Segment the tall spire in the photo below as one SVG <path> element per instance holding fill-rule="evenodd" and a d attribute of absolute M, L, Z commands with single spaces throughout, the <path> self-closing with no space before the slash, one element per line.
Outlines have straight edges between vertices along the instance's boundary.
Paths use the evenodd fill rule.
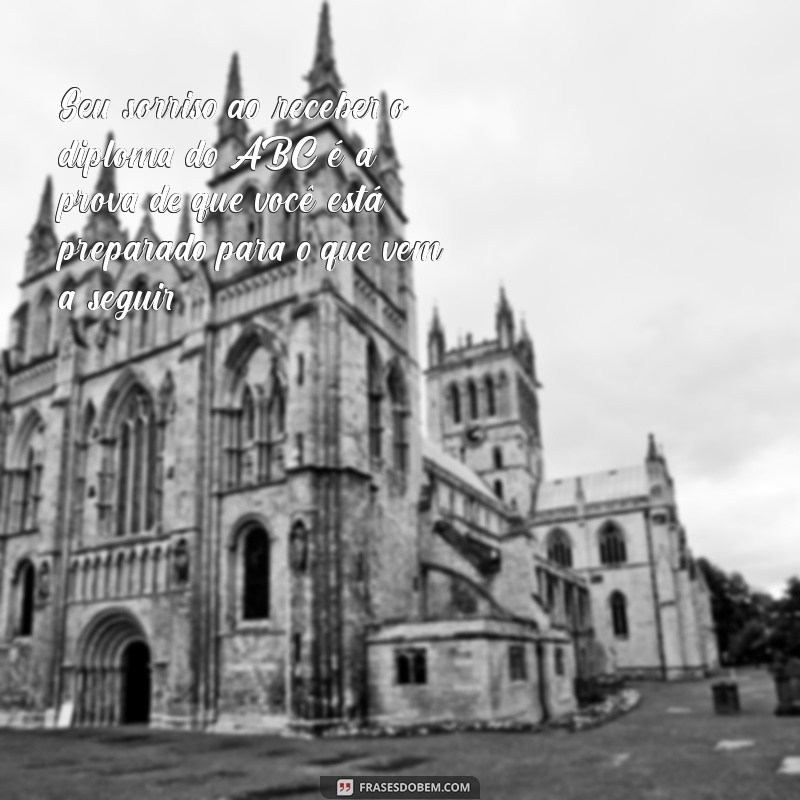
<path fill-rule="evenodd" d="M 191 234 L 191 213 L 190 211 L 191 197 L 188 193 L 184 195 L 182 208 L 175 240 L 179 242 L 187 240 Z"/>
<path fill-rule="evenodd" d="M 315 54 L 311 70 L 306 78 L 309 84 L 308 96 L 330 96 L 337 97 L 342 88 L 342 82 L 338 74 L 333 53 L 333 42 L 331 33 L 329 7 L 327 1 L 322 4 L 319 21 Z"/>
<path fill-rule="evenodd" d="M 26 258 L 26 272 L 36 268 L 39 258 L 48 254 L 56 245 L 53 211 L 53 189 L 51 177 L 47 176 L 41 198 L 37 217 L 29 235 L 29 246 Z"/>
<path fill-rule="evenodd" d="M 648 433 L 648 441 L 646 461 L 651 462 L 660 460 L 660 455 L 656 443 L 654 433 Z"/>
<path fill-rule="evenodd" d="M 382 187 L 394 200 L 397 204 L 402 206 L 402 194 L 403 184 L 400 175 L 400 165 L 393 139 L 392 131 L 390 123 L 389 104 L 388 98 L 385 92 L 381 92 L 379 110 L 377 138 L 377 171 Z"/>
<path fill-rule="evenodd" d="M 243 99 L 238 53 L 234 52 L 230 63 L 223 106 L 220 112 L 219 127 L 219 143 L 232 136 L 244 142 L 248 134 L 248 127 L 245 119 L 230 118 L 227 112 L 230 105 L 234 100 Z"/>
<path fill-rule="evenodd" d="M 99 210 L 89 213 L 86 220 L 85 233 L 86 239 L 90 238 L 96 241 L 106 241 L 118 238 L 121 232 L 119 221 L 117 214 L 109 209 L 108 203 L 104 203 Z M 106 196 L 117 193 L 116 178 L 116 168 L 112 166 L 101 165 L 99 172 L 95 191 Z M 113 139 L 113 133 L 109 132 L 107 139 L 107 147 Z"/>
<path fill-rule="evenodd" d="M 389 107 L 389 102 L 385 90 L 380 96 L 379 116 L 378 125 L 378 152 L 382 159 L 396 161 L 397 157 L 390 124 Z"/>
<path fill-rule="evenodd" d="M 116 193 L 115 167 L 103 165 L 101 165 L 95 192 L 107 195 L 112 193 Z M 113 139 L 113 132 L 109 132 L 107 138 L 107 149 L 109 144 Z M 106 205 L 98 213 L 111 214 Z"/>
<path fill-rule="evenodd" d="M 160 241 L 155 231 L 153 219 L 150 210 L 150 202 L 153 196 L 152 194 L 148 194 L 145 199 L 143 215 L 139 230 L 136 237 L 140 242 L 146 238 L 152 241 Z"/>
<path fill-rule="evenodd" d="M 439 366 L 443 361 L 446 347 L 444 331 L 439 318 L 438 312 L 438 308 L 434 305 L 433 316 L 428 336 L 428 353 L 429 367 Z"/>
<path fill-rule="evenodd" d="M 504 287 L 501 283 L 499 299 L 496 312 L 496 330 L 498 339 L 501 347 L 505 348 L 513 346 L 515 336 L 514 332 L 515 328 L 513 311 L 507 299 Z"/>
<path fill-rule="evenodd" d="M 34 229 L 42 228 L 53 229 L 53 189 L 52 180 L 49 175 L 46 179 L 45 184 L 41 198 L 39 210 Z"/>

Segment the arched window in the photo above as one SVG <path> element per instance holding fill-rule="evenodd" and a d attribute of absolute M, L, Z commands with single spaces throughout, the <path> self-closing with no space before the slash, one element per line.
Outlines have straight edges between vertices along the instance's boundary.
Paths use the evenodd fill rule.
<path fill-rule="evenodd" d="M 511 413 L 511 409 L 509 385 L 509 380 L 507 374 L 502 370 L 498 376 L 496 387 L 495 398 L 496 412 L 498 416 L 506 416 Z"/>
<path fill-rule="evenodd" d="M 408 447 L 406 427 L 407 409 L 407 397 L 405 381 L 402 370 L 396 361 L 392 366 L 387 380 L 388 386 L 388 394 L 391 406 L 392 419 L 393 463 L 396 470 L 404 473 L 408 467 L 407 451 Z"/>
<path fill-rule="evenodd" d="M 423 684 L 427 683 L 427 667 L 426 650 L 419 648 L 410 648 L 395 651 L 396 684 Z"/>
<path fill-rule="evenodd" d="M 281 446 L 285 436 L 285 389 L 274 364 L 266 388 L 245 383 L 240 387 L 238 404 L 226 411 L 226 422 L 223 435 L 225 460 L 223 468 L 225 488 L 233 488 L 254 483 L 262 483 L 280 477 L 282 473 Z"/>
<path fill-rule="evenodd" d="M 492 375 L 487 375 L 484 379 L 486 402 L 486 412 L 488 416 L 493 416 L 496 412 L 495 398 L 494 381 Z"/>
<path fill-rule="evenodd" d="M 392 301 L 397 301 L 397 258 L 389 258 L 388 262 L 382 260 L 376 275 L 381 289 Z M 392 233 L 388 220 L 387 212 L 376 214 L 377 230 L 377 245 L 376 252 L 381 254 L 382 259 L 384 250 L 384 244 L 389 242 L 389 252 L 391 252 L 392 245 L 397 237 Z"/>
<path fill-rule="evenodd" d="M 11 335 L 11 345 L 13 350 L 19 359 L 25 358 L 28 334 L 28 307 L 27 303 L 20 306 L 14 314 L 12 318 Z"/>
<path fill-rule="evenodd" d="M 264 529 L 259 527 L 253 527 L 245 535 L 242 549 L 243 565 L 243 578 L 242 615 L 245 620 L 268 619 L 270 612 L 270 560 L 268 535 Z"/>
<path fill-rule="evenodd" d="M 282 475 L 283 463 L 280 456 L 282 452 L 281 448 L 285 437 L 285 424 L 286 398 L 284 386 L 278 374 L 277 366 L 274 362 L 268 386 L 268 393 L 262 401 L 258 425 L 257 460 L 258 472 L 256 477 L 259 482 L 274 480 Z"/>
<path fill-rule="evenodd" d="M 36 528 L 38 523 L 38 507 L 40 498 L 41 464 L 37 463 L 37 458 L 33 447 L 29 446 L 25 466 L 22 473 L 21 526 L 21 530 L 30 530 Z"/>
<path fill-rule="evenodd" d="M 610 596 L 609 600 L 611 612 L 612 627 L 615 638 L 627 638 L 629 634 L 627 611 L 627 601 L 625 595 L 618 591 L 614 591 Z"/>
<path fill-rule="evenodd" d="M 254 188 L 250 187 L 245 191 L 242 204 L 242 215 L 244 219 L 244 241 L 254 241 L 262 236 L 262 223 L 261 216 L 255 209 L 256 192 Z"/>
<path fill-rule="evenodd" d="M 256 433 L 256 418 L 255 403 L 252 390 L 249 386 L 245 385 L 243 393 L 242 406 L 242 414 L 243 438 L 245 446 L 252 443 L 255 439 Z"/>
<path fill-rule="evenodd" d="M 17 597 L 17 616 L 15 630 L 16 636 L 29 636 L 33 633 L 35 572 L 32 562 L 26 559 L 20 563 L 17 569 L 15 581 L 15 593 Z"/>
<path fill-rule="evenodd" d="M 494 469 L 503 469 L 503 454 L 501 446 L 495 446 L 492 451 L 493 457 L 493 465 Z"/>
<path fill-rule="evenodd" d="M 3 504 L 4 524 L 7 532 L 17 532 L 25 530 L 35 530 L 38 526 L 38 520 L 45 446 L 44 435 L 45 428 L 41 417 L 34 411 L 30 411 L 18 427 L 18 433 L 10 444 L 7 467 L 3 474 Z"/>
<path fill-rule="evenodd" d="M 140 532 L 151 529 L 155 522 L 155 477 L 157 465 L 157 443 L 158 439 L 157 422 L 152 401 L 143 389 L 136 387 L 130 391 L 120 410 L 116 430 L 116 535 Z"/>
<path fill-rule="evenodd" d="M 460 392 L 457 384 L 454 383 L 449 385 L 448 390 L 448 397 L 451 417 L 454 424 L 461 424 L 461 413 Z"/>
<path fill-rule="evenodd" d="M 606 522 L 601 529 L 599 533 L 599 539 L 600 559 L 602 564 L 607 565 L 623 564 L 627 561 L 626 545 L 624 535 L 619 526 L 612 522 Z"/>
<path fill-rule="evenodd" d="M 470 418 L 475 421 L 479 416 L 478 393 L 476 383 L 470 378 L 467 383 L 467 391 L 468 397 Z"/>
<path fill-rule="evenodd" d="M 278 235 L 274 237 L 275 241 L 285 241 L 287 251 L 299 245 L 299 233 L 300 213 L 286 211 L 284 204 L 275 215 L 276 221 L 276 231 Z M 295 190 L 291 176 L 286 172 L 279 180 L 274 191 L 281 194 L 284 198 Z"/>
<path fill-rule="evenodd" d="M 504 495 L 503 482 L 499 479 L 494 481 L 494 492 L 497 497 L 502 500 Z"/>
<path fill-rule="evenodd" d="M 351 239 L 355 242 L 363 242 L 370 241 L 372 237 L 371 220 L 371 213 L 363 211 L 359 212 L 354 210 L 349 212 L 347 218 L 351 233 Z M 347 192 L 355 195 L 359 192 L 361 185 L 357 182 L 353 182 L 347 187 Z"/>
<path fill-rule="evenodd" d="M 573 564 L 571 540 L 563 530 L 557 529 L 550 532 L 547 541 L 547 555 L 549 560 L 563 567 L 571 568 Z"/>
<path fill-rule="evenodd" d="M 367 373 L 368 395 L 368 416 L 369 454 L 372 459 L 379 460 L 382 455 L 381 438 L 382 440 L 381 407 L 382 392 L 381 387 L 381 368 L 379 355 L 375 345 L 371 340 L 367 347 Z"/>
<path fill-rule="evenodd" d="M 54 299 L 52 294 L 46 289 L 42 294 L 37 306 L 35 327 L 32 332 L 34 343 L 35 355 L 40 355 L 49 353 L 52 345 L 52 335 L 54 304 Z"/>

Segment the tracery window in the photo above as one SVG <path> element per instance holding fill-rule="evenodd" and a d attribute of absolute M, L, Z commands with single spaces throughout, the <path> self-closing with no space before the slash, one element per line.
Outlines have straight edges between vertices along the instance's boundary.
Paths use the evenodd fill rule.
<path fill-rule="evenodd" d="M 116 439 L 115 467 L 116 471 L 115 490 L 115 529 L 118 536 L 150 530 L 155 525 L 158 427 L 155 411 L 151 398 L 142 388 L 137 386 L 130 391 L 119 411 L 117 424 L 115 429 Z"/>
<path fill-rule="evenodd" d="M 427 665 L 426 650 L 421 648 L 408 648 L 395 651 L 396 683 L 401 685 L 416 684 L 418 685 L 427 683 Z"/>
<path fill-rule="evenodd" d="M 625 537 L 619 526 L 614 523 L 609 521 L 604 524 L 599 533 L 599 538 L 600 560 L 602 564 L 607 565 L 623 564 L 627 561 L 627 557 Z"/>
<path fill-rule="evenodd" d="M 224 434 L 224 484 L 226 489 L 266 482 L 281 477 L 283 473 L 283 463 L 282 456 L 285 437 L 285 421 L 286 401 L 284 387 L 274 367 L 265 392 L 264 387 L 243 383 L 238 394 L 238 404 L 226 410 L 226 422 Z"/>
<path fill-rule="evenodd" d="M 408 414 L 407 401 L 407 391 L 405 381 L 401 367 L 396 361 L 392 366 L 387 381 L 388 394 L 391 408 L 392 424 L 393 464 L 395 469 L 400 472 L 406 472 L 408 464 L 407 418 Z"/>
<path fill-rule="evenodd" d="M 368 345 L 367 359 L 368 409 L 369 447 L 369 454 L 372 459 L 379 460 L 382 455 L 382 437 L 381 410 L 382 393 L 380 357 L 374 344 L 371 340 Z"/>
<path fill-rule="evenodd" d="M 561 529 L 555 529 L 549 534 L 547 542 L 547 554 L 549 560 L 563 567 L 571 568 L 573 564 L 572 549 L 570 540 L 567 534 Z"/>

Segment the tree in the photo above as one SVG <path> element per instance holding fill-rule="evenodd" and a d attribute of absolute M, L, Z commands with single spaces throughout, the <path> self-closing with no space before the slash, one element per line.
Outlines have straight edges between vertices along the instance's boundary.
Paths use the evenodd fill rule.
<path fill-rule="evenodd" d="M 771 616 L 771 628 L 769 640 L 770 649 L 777 655 L 781 655 L 788 658 L 800 658 L 800 578 L 796 577 L 790 578 L 781 598 L 774 603 Z"/>
<path fill-rule="evenodd" d="M 769 624 L 774 602 L 769 595 L 751 589 L 741 574 L 737 573 L 728 574 L 706 559 L 701 558 L 697 560 L 697 567 L 702 571 L 711 596 L 712 613 L 716 629 L 721 662 L 728 664 L 762 663 L 768 660 L 771 643 Z"/>

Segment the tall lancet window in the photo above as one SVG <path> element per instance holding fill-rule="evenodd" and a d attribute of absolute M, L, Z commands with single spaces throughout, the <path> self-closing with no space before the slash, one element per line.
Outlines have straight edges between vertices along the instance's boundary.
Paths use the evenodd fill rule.
<path fill-rule="evenodd" d="M 14 633 L 18 636 L 30 636 L 33 632 L 34 608 L 35 570 L 33 564 L 30 560 L 26 559 L 17 566 L 13 588 L 15 597 L 16 613 L 15 628 Z"/>
<path fill-rule="evenodd" d="M 141 532 L 151 529 L 155 524 L 157 451 L 158 431 L 155 411 L 150 397 L 142 390 L 138 388 L 130 391 L 127 399 L 121 407 L 116 428 L 116 491 L 115 495 L 117 536 Z"/>
<path fill-rule="evenodd" d="M 388 394 L 391 406 L 392 422 L 393 466 L 399 472 L 406 472 L 408 467 L 407 417 L 408 413 L 406 384 L 402 369 L 397 361 L 392 365 L 387 381 Z"/>
<path fill-rule="evenodd" d="M 243 564 L 243 580 L 242 615 L 245 620 L 268 619 L 270 612 L 270 548 L 268 535 L 262 527 L 253 527 L 244 536 L 244 542 L 242 550 Z"/>
<path fill-rule="evenodd" d="M 469 405 L 470 418 L 475 421 L 479 416 L 479 407 L 477 386 L 473 380 L 469 379 L 467 382 L 467 390 Z"/>
<path fill-rule="evenodd" d="M 459 387 L 455 382 L 449 385 L 447 392 L 451 416 L 453 424 L 459 424 L 461 421 L 461 404 Z"/>
<path fill-rule="evenodd" d="M 32 332 L 32 337 L 34 341 L 36 355 L 46 354 L 50 352 L 52 348 L 52 338 L 54 307 L 54 299 L 52 294 L 46 289 L 40 297 L 38 304 L 35 329 Z"/>
<path fill-rule="evenodd" d="M 238 401 L 225 412 L 223 478 L 224 487 L 230 489 L 274 480 L 283 476 L 283 447 L 285 436 L 286 392 L 276 366 L 274 364 L 265 385 L 244 383 L 238 391 Z"/>
<path fill-rule="evenodd" d="M 614 591 L 610 596 L 609 601 L 611 612 L 612 629 L 615 637 L 620 638 L 628 638 L 628 629 L 627 600 L 624 594 L 618 591 Z"/>
<path fill-rule="evenodd" d="M 273 364 L 269 382 L 261 401 L 258 425 L 258 472 L 257 479 L 261 482 L 277 479 L 282 476 L 283 471 L 282 448 L 285 437 L 286 394 L 277 369 L 277 364 Z"/>
<path fill-rule="evenodd" d="M 14 314 L 12 318 L 11 341 L 12 350 L 20 360 L 25 357 L 28 337 L 28 307 L 27 303 L 20 306 Z"/>
<path fill-rule="evenodd" d="M 602 564 L 607 565 L 624 564 L 627 560 L 627 553 L 625 537 L 621 529 L 613 521 L 607 521 L 602 527 L 599 533 L 599 539 L 600 559 Z"/>
<path fill-rule="evenodd" d="M 494 380 L 491 375 L 486 375 L 484 380 L 486 403 L 486 412 L 488 416 L 494 416 L 496 412 L 495 399 Z"/>
<path fill-rule="evenodd" d="M 6 530 L 12 532 L 37 529 L 39 524 L 39 510 L 45 447 L 44 434 L 44 426 L 37 414 L 33 413 L 21 425 L 20 438 L 12 447 L 7 469 L 3 472 L 3 483 L 2 492 L 4 516 L 3 523 Z"/>
<path fill-rule="evenodd" d="M 282 206 L 280 211 L 274 213 L 276 228 L 274 241 L 283 241 L 286 245 L 286 249 L 290 250 L 298 245 L 300 240 L 300 214 L 295 212 L 289 212 Z M 284 173 L 279 179 L 274 191 L 280 193 L 284 198 L 289 194 L 296 191 L 293 180 L 288 173 Z"/>
<path fill-rule="evenodd" d="M 367 348 L 368 429 L 369 437 L 369 454 L 371 459 L 378 460 L 382 457 L 382 434 L 381 405 L 382 395 L 380 358 L 374 342 L 370 341 Z"/>

